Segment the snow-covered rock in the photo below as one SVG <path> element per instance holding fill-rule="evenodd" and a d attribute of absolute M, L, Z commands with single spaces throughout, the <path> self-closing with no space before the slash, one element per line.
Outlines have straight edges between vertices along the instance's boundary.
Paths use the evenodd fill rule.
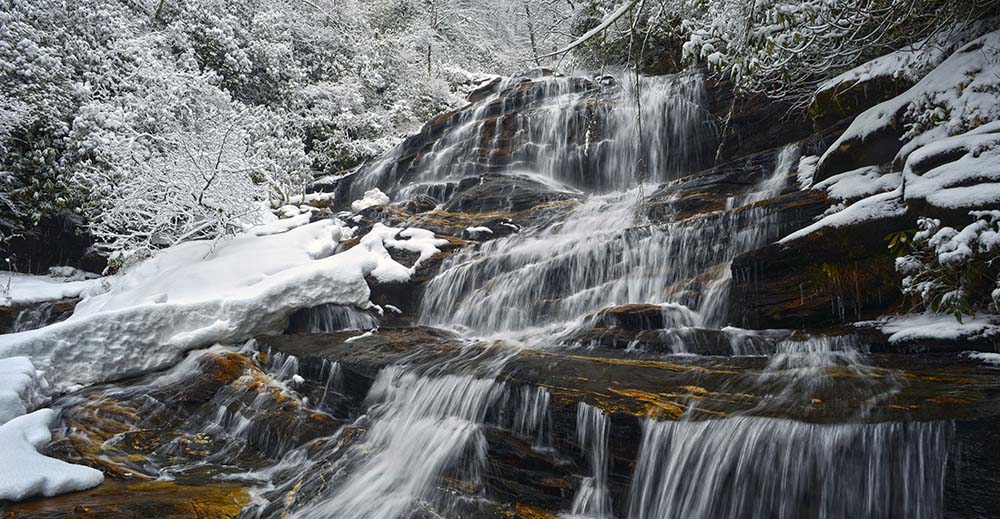
<path fill-rule="evenodd" d="M 33 275 L 7 272 L 0 272 L 0 306 L 28 304 L 78 297 L 92 287 L 100 283 L 99 279 L 80 279 L 76 277 L 69 277 Z"/>
<path fill-rule="evenodd" d="M 370 207 L 389 204 L 390 200 L 389 197 L 378 188 L 374 188 L 365 192 L 363 198 L 353 201 L 350 208 L 355 212 L 359 212 Z"/>
<path fill-rule="evenodd" d="M 884 333 L 888 334 L 890 343 L 898 343 L 921 340 L 968 340 L 992 336 L 1000 333 L 1000 327 L 997 316 L 981 314 L 974 317 L 964 317 L 961 323 L 952 315 L 925 313 L 927 314 L 909 314 L 886 317 L 872 323 L 858 323 L 862 325 L 873 324 Z"/>
<path fill-rule="evenodd" d="M 821 158 L 817 170 L 817 178 L 821 180 L 850 169 L 891 161 L 900 167 L 911 153 L 923 146 L 944 138 L 968 132 L 983 124 L 1000 119 L 1000 30 L 982 36 L 961 47 L 905 92 L 887 101 L 878 104 L 860 114 Z"/>

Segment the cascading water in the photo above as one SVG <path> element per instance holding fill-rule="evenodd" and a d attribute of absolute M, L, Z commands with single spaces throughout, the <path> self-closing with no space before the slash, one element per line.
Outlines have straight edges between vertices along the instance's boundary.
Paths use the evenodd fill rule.
<path fill-rule="evenodd" d="M 420 377 L 397 368 L 388 368 L 379 374 L 369 394 L 371 409 L 370 422 L 361 444 L 349 446 L 337 462 L 337 469 L 333 474 L 340 480 L 329 495 L 323 496 L 315 503 L 296 512 L 293 517 L 306 519 L 336 516 L 345 519 L 394 519 L 422 507 L 433 509 L 447 508 L 433 491 L 437 476 L 446 470 L 460 468 L 474 481 L 485 458 L 485 442 L 478 428 L 491 405 L 501 397 L 503 391 L 493 380 L 466 376 Z"/>
<path fill-rule="evenodd" d="M 950 426 L 944 423 L 901 423 L 824 425 L 751 417 L 740 417 L 696 422 L 646 421 L 629 497 L 628 519 L 698 518 L 737 519 L 812 517 L 819 518 L 933 518 L 941 516 Z"/>
<path fill-rule="evenodd" d="M 583 479 L 574 499 L 570 517 L 577 519 L 605 519 L 611 517 L 611 502 L 608 490 L 608 443 L 609 425 L 607 416 L 599 409 L 581 402 L 577 409 L 577 437 L 581 450 L 589 456 L 590 468 L 592 475 Z"/>
<path fill-rule="evenodd" d="M 704 88 L 699 75 L 691 74 L 673 77 L 641 79 L 638 83 L 624 82 L 613 108 L 605 108 L 599 133 L 578 120 L 581 114 L 594 103 L 593 98 L 576 93 L 563 95 L 540 109 L 529 112 L 521 127 L 532 153 L 517 164 L 533 164 L 545 176 L 577 185 L 619 190 L 585 199 L 562 221 L 489 242 L 448 259 L 441 273 L 427 284 L 419 322 L 430 325 L 463 327 L 477 334 L 510 336 L 531 342 L 540 327 L 567 327 L 584 315 L 611 306 L 635 303 L 678 303 L 698 310 L 698 326 L 720 326 L 728 316 L 724 303 L 730 277 L 729 262 L 736 256 L 778 237 L 774 216 L 765 208 L 749 206 L 780 194 L 798 155 L 798 145 L 790 145 L 779 153 L 773 173 L 749 188 L 730 209 L 677 222 L 651 223 L 642 213 L 644 180 L 666 181 L 698 167 L 699 150 L 712 138 L 704 104 Z M 582 132 L 588 135 L 584 146 L 567 137 Z M 603 107 L 613 104 L 605 98 Z"/>
<path fill-rule="evenodd" d="M 291 332 L 316 333 L 325 333 L 346 330 L 370 330 L 379 326 L 379 320 L 370 314 L 348 306 L 328 304 L 300 311 L 291 317 L 288 329 Z"/>

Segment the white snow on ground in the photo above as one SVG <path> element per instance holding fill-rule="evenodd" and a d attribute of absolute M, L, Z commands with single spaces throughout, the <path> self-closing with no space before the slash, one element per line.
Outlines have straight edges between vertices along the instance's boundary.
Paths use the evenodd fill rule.
<path fill-rule="evenodd" d="M 1000 366 L 1000 353 L 980 352 L 969 352 L 965 355 L 972 359 L 979 360 L 987 364 L 996 365 Z"/>
<path fill-rule="evenodd" d="M 245 233 L 222 242 L 196 241 L 175 246 L 113 278 L 105 278 L 106 291 L 86 297 L 68 320 L 37 330 L 0 336 L 0 357 L 28 355 L 58 391 L 75 384 L 90 384 L 163 368 L 175 363 L 184 351 L 217 343 L 233 343 L 275 329 L 296 309 L 328 303 L 368 307 L 370 290 L 364 277 L 370 274 L 382 281 L 408 279 L 413 270 L 390 259 L 386 245 L 419 252 L 422 260 L 437 252 L 436 245 L 442 243 L 429 232 L 416 229 L 394 230 L 378 225 L 354 248 L 332 255 L 344 232 L 342 226 L 326 219 L 278 234 Z"/>
<path fill-rule="evenodd" d="M 1000 333 L 1000 316 L 980 314 L 975 317 L 963 317 L 963 321 L 959 322 L 954 316 L 950 315 L 925 313 L 926 314 L 910 314 L 895 316 L 887 316 L 877 321 L 866 323 L 857 323 L 861 325 L 874 325 L 883 332 L 889 334 L 889 342 L 896 343 L 913 340 L 934 339 L 972 339 L 991 336 Z"/>
<path fill-rule="evenodd" d="M 47 444 L 51 438 L 49 427 L 55 417 L 55 413 L 50 409 L 43 409 L 14 418 L 0 425 L 0 501 L 7 500 L 15 501 L 36 495 L 51 496 L 67 492 L 85 489 L 98 485 L 103 481 L 103 475 L 100 471 L 86 466 L 74 465 L 40 454 L 37 450 Z"/>
<path fill-rule="evenodd" d="M 365 192 L 363 198 L 352 202 L 351 209 L 355 212 L 359 212 L 370 207 L 389 204 L 390 200 L 389 197 L 378 188 L 374 188 Z"/>
<path fill-rule="evenodd" d="M 815 185 L 812 189 L 825 190 L 832 197 L 844 200 L 862 198 L 894 189 L 900 186 L 902 175 L 898 173 L 882 174 L 877 166 L 868 166 L 833 176 Z"/>
<path fill-rule="evenodd" d="M 68 281 L 66 277 L 44 276 L 4 272 L 0 272 L 0 306 L 35 303 L 77 297 L 100 281 L 93 279 L 88 280 Z M 9 282 L 9 293 L 6 291 Z"/>
<path fill-rule="evenodd" d="M 805 236 L 822 228 L 831 227 L 841 227 L 873 219 L 895 216 L 905 214 L 906 209 L 902 202 L 898 189 L 893 191 L 882 193 L 860 200 L 840 211 L 824 217 L 818 221 L 806 227 L 792 233 L 779 240 L 779 243 L 786 243 Z"/>

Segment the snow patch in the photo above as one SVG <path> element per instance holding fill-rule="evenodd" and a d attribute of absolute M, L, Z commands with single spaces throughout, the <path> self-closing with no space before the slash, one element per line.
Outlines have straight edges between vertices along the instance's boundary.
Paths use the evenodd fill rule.
<path fill-rule="evenodd" d="M 972 359 L 981 361 L 987 364 L 995 365 L 1000 366 L 1000 353 L 980 352 L 968 352 L 964 355 Z"/>
<path fill-rule="evenodd" d="M 78 297 L 92 287 L 100 283 L 98 279 L 71 280 L 79 278 L 46 275 L 33 275 L 5 272 L 0 272 L 0 306 L 28 304 Z"/>
<path fill-rule="evenodd" d="M 103 481 L 103 473 L 90 467 L 70 464 L 41 454 L 37 451 L 51 440 L 51 433 L 49 427 L 55 417 L 55 413 L 50 409 L 43 409 L 10 420 L 0 426 L 0 468 L 0 501 L 6 500 L 17 501 L 37 495 L 50 496 L 94 487 Z"/>

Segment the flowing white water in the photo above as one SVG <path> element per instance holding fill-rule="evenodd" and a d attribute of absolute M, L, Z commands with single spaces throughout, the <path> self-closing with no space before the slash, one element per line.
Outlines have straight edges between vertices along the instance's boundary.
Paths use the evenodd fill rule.
<path fill-rule="evenodd" d="M 461 179 L 475 177 L 486 171 L 527 172 L 570 186 L 599 191 L 626 190 L 642 181 L 659 182 L 673 178 L 698 163 L 698 151 L 712 139 L 713 129 L 705 110 L 703 78 L 698 74 L 640 78 L 625 73 L 623 82 L 606 88 L 582 79 L 555 75 L 536 78 L 528 83 L 519 78 L 505 79 L 487 99 L 452 115 L 446 128 L 430 149 L 400 168 L 403 148 L 399 147 L 357 177 L 351 188 L 354 197 L 377 185 L 400 200 L 424 193 L 446 201 Z"/>
<path fill-rule="evenodd" d="M 630 491 L 628 519 L 700 518 L 705 519 L 810 518 L 932 518 L 941 517 L 950 425 L 943 423 L 897 423 L 818 425 L 785 420 L 750 417 L 740 417 L 698 422 L 660 422 L 650 419 L 643 424 L 643 437 Z"/>
<path fill-rule="evenodd" d="M 591 475 L 582 480 L 575 496 L 569 517 L 576 519 L 605 519 L 611 517 L 611 500 L 608 488 L 608 445 L 609 423 L 608 417 L 599 409 L 581 402 L 577 408 L 577 440 L 582 451 L 589 456 Z"/>
<path fill-rule="evenodd" d="M 339 480 L 329 495 L 321 496 L 312 504 L 296 512 L 292 517 L 307 519 L 336 517 L 344 519 L 393 519 L 422 508 L 433 509 L 447 508 L 440 493 L 435 492 L 436 478 L 445 471 L 457 469 L 474 482 L 485 458 L 486 443 L 479 428 L 491 406 L 502 398 L 504 388 L 491 379 L 452 375 L 436 377 L 422 377 L 391 366 L 380 372 L 368 396 L 370 422 L 362 442 L 348 447 L 348 452 L 339 460 L 337 470 L 331 474 Z"/>
<path fill-rule="evenodd" d="M 325 333 L 348 330 L 370 330 L 379 326 L 379 320 L 370 314 L 349 306 L 328 304 L 299 311 L 290 319 L 289 332 L 316 333 Z"/>
<path fill-rule="evenodd" d="M 568 329 L 583 315 L 611 306 L 634 303 L 678 303 L 698 310 L 698 326 L 720 326 L 727 318 L 726 298 L 730 280 L 729 262 L 737 255 L 776 239 L 777 225 L 773 214 L 766 208 L 744 207 L 781 194 L 798 153 L 797 144 L 780 151 L 773 173 L 755 184 L 739 201 L 738 208 L 676 222 L 652 225 L 642 213 L 644 189 L 636 184 L 643 180 L 666 180 L 690 169 L 709 134 L 703 104 L 704 88 L 697 74 L 666 78 L 646 78 L 639 81 L 640 104 L 634 106 L 635 86 L 628 83 L 618 93 L 616 108 L 606 111 L 600 139 L 590 141 L 583 147 L 565 136 L 579 131 L 579 108 L 568 106 L 583 99 L 576 93 L 532 113 L 523 130 L 539 152 L 533 162 L 545 175 L 582 186 L 586 182 L 573 176 L 588 171 L 591 181 L 609 189 L 627 189 L 586 198 L 564 220 L 486 243 L 448 258 L 441 273 L 427 284 L 419 318 L 421 324 L 461 327 L 480 335 L 510 337 L 531 342 L 542 328 Z"/>

